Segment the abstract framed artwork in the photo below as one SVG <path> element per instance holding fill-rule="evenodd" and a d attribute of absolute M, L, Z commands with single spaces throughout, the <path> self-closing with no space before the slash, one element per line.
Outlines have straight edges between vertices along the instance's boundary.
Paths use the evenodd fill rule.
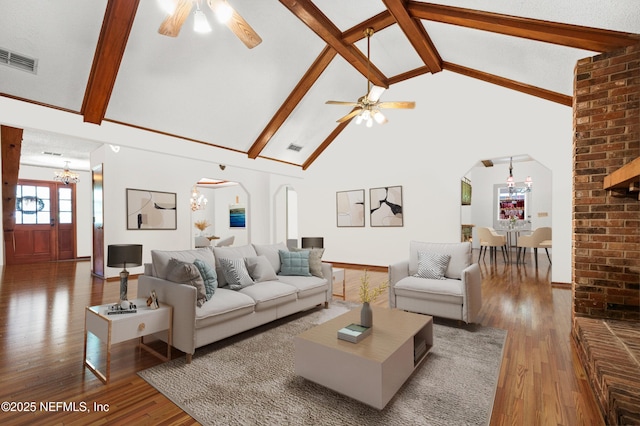
<path fill-rule="evenodd" d="M 403 227 L 403 209 L 402 186 L 388 186 L 390 187 L 370 188 L 370 225 L 373 227 Z"/>
<path fill-rule="evenodd" d="M 364 200 L 365 192 L 363 188 L 359 190 L 342 191 L 336 192 L 337 227 L 365 227 L 365 211 Z"/>
<path fill-rule="evenodd" d="M 229 206 L 229 224 L 230 228 L 246 228 L 246 209 L 244 205 L 238 204 L 233 204 Z"/>
<path fill-rule="evenodd" d="M 463 178 L 461 182 L 461 205 L 471 205 L 472 192 L 472 188 L 470 180 L 466 178 Z"/>
<path fill-rule="evenodd" d="M 176 205 L 176 193 L 135 189 L 126 189 L 127 230 L 177 230 Z"/>

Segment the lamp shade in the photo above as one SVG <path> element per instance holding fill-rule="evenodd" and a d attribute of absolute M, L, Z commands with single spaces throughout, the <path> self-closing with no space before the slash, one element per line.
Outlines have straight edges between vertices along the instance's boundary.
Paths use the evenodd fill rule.
<path fill-rule="evenodd" d="M 142 265 L 142 245 L 138 244 L 120 244 L 116 245 L 109 245 L 108 250 L 107 267 L 122 267 L 126 269 L 127 266 L 133 267 Z"/>
<path fill-rule="evenodd" d="M 301 240 L 301 244 L 302 248 L 323 248 L 323 237 L 302 237 Z"/>

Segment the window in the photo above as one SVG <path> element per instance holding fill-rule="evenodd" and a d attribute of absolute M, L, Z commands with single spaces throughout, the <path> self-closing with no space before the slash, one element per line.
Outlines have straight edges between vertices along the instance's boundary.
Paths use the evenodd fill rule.
<path fill-rule="evenodd" d="M 16 224 L 51 224 L 51 200 L 49 187 L 29 185 L 17 185 L 16 194 Z"/>
<path fill-rule="evenodd" d="M 73 223 L 72 218 L 72 192 L 71 188 L 67 187 L 59 187 L 58 192 L 58 212 L 59 216 L 58 220 L 60 224 L 69 224 Z"/>

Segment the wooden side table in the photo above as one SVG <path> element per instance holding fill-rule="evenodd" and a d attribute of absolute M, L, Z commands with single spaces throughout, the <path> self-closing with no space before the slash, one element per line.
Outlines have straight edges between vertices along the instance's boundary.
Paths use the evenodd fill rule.
<path fill-rule="evenodd" d="M 84 365 L 98 377 L 106 385 L 110 379 L 111 348 L 113 344 L 119 343 L 139 337 L 139 346 L 164 361 L 168 361 L 171 355 L 173 310 L 172 306 L 161 303 L 158 309 L 147 308 L 145 299 L 137 299 L 131 302 L 137 305 L 137 313 L 115 314 L 107 315 L 110 304 L 86 307 L 85 314 L 84 353 Z M 87 359 L 87 340 L 89 331 L 107 345 L 106 372 L 104 374 L 98 370 L 97 366 Z M 149 335 L 164 331 L 168 333 L 166 356 L 158 352 L 144 343 L 143 338 Z"/>
<path fill-rule="evenodd" d="M 333 268 L 332 287 L 332 296 L 336 296 L 340 297 L 344 300 L 346 300 L 346 293 L 345 286 L 346 282 L 345 275 L 345 270 L 342 268 Z M 333 286 L 335 282 L 339 282 L 342 281 L 342 294 L 333 293 Z"/>

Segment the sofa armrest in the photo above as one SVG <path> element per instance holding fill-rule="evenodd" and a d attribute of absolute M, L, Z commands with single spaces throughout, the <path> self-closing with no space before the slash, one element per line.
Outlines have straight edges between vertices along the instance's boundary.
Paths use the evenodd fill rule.
<path fill-rule="evenodd" d="M 463 270 L 461 278 L 463 283 L 464 292 L 463 296 L 464 300 L 463 315 L 463 320 L 467 323 L 475 323 L 481 307 L 482 307 L 482 300 L 481 291 L 482 279 L 479 264 L 475 263 Z"/>
<path fill-rule="evenodd" d="M 389 265 L 388 272 L 388 279 L 389 307 L 391 308 L 396 308 L 395 297 L 395 284 L 402 279 L 408 277 L 409 273 L 409 260 L 403 261 L 393 264 Z"/>
<path fill-rule="evenodd" d="M 332 263 L 322 262 L 322 272 L 324 277 L 328 283 L 328 289 L 326 292 L 326 308 L 332 299 L 333 287 L 333 276 Z"/>
<path fill-rule="evenodd" d="M 138 276 L 138 298 L 145 298 L 149 297 L 151 290 L 155 291 L 159 301 L 167 304 L 173 306 L 173 323 L 172 346 L 188 354 L 194 355 L 195 349 L 195 328 L 196 306 L 197 291 L 195 287 L 187 284 L 180 284 L 172 282 L 160 278 L 144 275 Z"/>

